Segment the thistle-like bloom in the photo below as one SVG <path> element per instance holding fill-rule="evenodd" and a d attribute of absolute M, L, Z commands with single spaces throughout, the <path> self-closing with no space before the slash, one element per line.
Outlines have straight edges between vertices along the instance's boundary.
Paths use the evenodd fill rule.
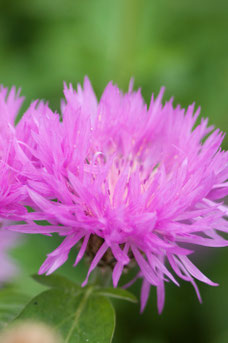
<path fill-rule="evenodd" d="M 9 248 L 11 248 L 15 245 L 18 238 L 18 235 L 6 230 L 5 226 L 9 224 L 9 220 L 17 220 L 27 212 L 22 203 L 21 203 L 26 196 L 26 191 L 19 179 L 19 175 L 21 171 L 21 164 L 16 156 L 16 152 L 14 148 L 15 140 L 15 135 L 14 122 L 24 98 L 19 96 L 19 92 L 16 94 L 14 86 L 8 93 L 8 89 L 0 86 L 0 261 L 1 265 L 0 276 L 0 284 L 9 279 L 16 273 L 16 267 L 7 254 Z"/>
<path fill-rule="evenodd" d="M 26 195 L 25 188 L 20 180 L 20 176 L 23 166 L 20 160 L 17 156 L 17 152 L 16 131 L 14 126 L 14 122 L 24 98 L 19 96 L 20 92 L 16 93 L 14 86 L 8 93 L 8 89 L 0 86 L 0 219 L 18 219 L 20 215 L 26 213 L 25 209 L 22 202 Z"/>
<path fill-rule="evenodd" d="M 174 108 L 172 99 L 162 106 L 163 88 L 155 100 L 153 95 L 148 109 L 139 91 L 133 92 L 131 83 L 128 93 L 124 94 L 110 82 L 98 103 L 89 81 L 86 77 L 83 90 L 79 84 L 77 92 L 71 87 L 64 86 L 65 101 L 63 101 L 61 119 L 44 104 L 35 102 L 23 117 L 17 128 L 19 144 L 18 152 L 26 165 L 27 191 L 35 212 L 26 215 L 27 224 L 13 228 L 20 232 L 49 234 L 56 231 L 65 238 L 61 245 L 49 255 L 40 269 L 40 273 L 50 274 L 65 262 L 72 247 L 79 243 L 79 251 L 75 262 L 75 266 L 85 254 L 90 256 L 91 262 L 86 280 L 83 285 L 87 283 L 90 273 L 99 265 L 108 265 L 112 267 L 113 284 L 116 287 L 123 271 L 132 262 L 138 265 L 139 271 L 135 278 L 143 278 L 141 297 L 141 310 L 146 305 L 151 285 L 157 287 L 158 311 L 162 311 L 165 296 L 164 283 L 170 280 L 178 285 L 177 276 L 192 283 L 200 300 L 199 292 L 194 280 L 197 279 L 210 285 L 216 285 L 200 272 L 188 257 L 192 252 L 193 245 L 216 247 L 226 246 L 227 242 L 217 231 L 228 232 L 228 225 L 225 219 L 227 209 L 220 200 L 228 194 L 228 153 L 221 151 L 220 146 L 224 135 L 219 131 L 207 126 L 207 119 L 201 119 L 200 125 L 196 125 L 199 109 L 194 114 L 194 105 L 189 106 L 186 111 L 178 106 Z M 47 220 L 51 225 L 41 226 L 35 224 L 33 220 Z M 20 132 L 28 133 L 21 136 Z"/>

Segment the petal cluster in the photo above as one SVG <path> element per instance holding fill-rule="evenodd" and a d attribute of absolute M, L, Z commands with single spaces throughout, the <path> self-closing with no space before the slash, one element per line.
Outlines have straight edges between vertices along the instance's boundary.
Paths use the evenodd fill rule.
<path fill-rule="evenodd" d="M 113 286 L 117 286 L 124 269 L 133 262 L 139 266 L 136 278 L 142 278 L 141 309 L 145 307 L 151 286 L 157 287 L 159 313 L 162 311 L 165 296 L 164 283 L 170 281 L 178 285 L 177 277 L 192 283 L 200 300 L 199 292 L 194 280 L 197 279 L 211 285 L 216 285 L 200 272 L 189 258 L 195 245 L 218 247 L 227 246 L 227 241 L 218 232 L 228 232 L 228 225 L 225 218 L 228 212 L 222 200 L 228 193 L 228 153 L 221 150 L 221 145 L 224 135 L 219 131 L 208 125 L 208 119 L 199 119 L 199 109 L 194 111 L 194 105 L 190 105 L 186 110 L 179 106 L 175 107 L 172 99 L 162 105 L 163 87 L 157 97 L 152 96 L 149 108 L 145 103 L 139 90 L 134 93 L 131 82 L 129 90 L 125 95 L 113 84 L 109 83 L 98 102 L 89 80 L 85 78 L 83 89 L 79 84 L 76 92 L 71 86 L 64 85 L 65 100 L 61 102 L 61 114 L 53 113 L 46 103 L 40 102 L 33 102 L 15 129 L 15 147 L 17 158 L 21 161 L 20 172 L 20 179 L 26 191 L 25 203 L 33 208 L 34 212 L 24 214 L 25 224 L 12 227 L 19 232 L 48 234 L 56 232 L 65 237 L 60 246 L 50 253 L 41 268 L 40 273 L 50 274 L 62 265 L 68 258 L 70 250 L 76 245 L 80 247 L 75 262 L 76 266 L 86 253 L 92 258 L 84 286 L 87 282 L 90 274 L 99 264 L 110 263 L 112 268 Z M 40 227 L 34 220 L 47 220 L 49 225 Z"/>
<path fill-rule="evenodd" d="M 16 219 L 21 217 L 19 216 L 27 212 L 26 211 L 22 203 L 27 195 L 26 189 L 24 187 L 21 177 L 21 173 L 23 166 L 17 153 L 17 144 L 14 124 L 15 120 L 24 98 L 20 96 L 20 92 L 16 92 L 14 86 L 8 93 L 8 89 L 0 85 L 0 218 L 11 219 Z"/>
<path fill-rule="evenodd" d="M 14 86 L 10 91 L 2 86 L 0 86 L 0 259 L 1 263 L 0 278 L 0 283 L 7 281 L 10 278 L 16 273 L 16 269 L 15 265 L 8 256 L 8 249 L 14 246 L 18 239 L 18 235 L 6 230 L 6 226 L 10 225 L 10 220 L 19 220 L 24 216 L 27 211 L 23 205 L 23 201 L 27 196 L 27 192 L 22 183 L 21 176 L 22 165 L 19 159 L 18 159 L 15 147 L 16 147 L 15 129 L 14 124 L 15 120 L 24 98 L 20 96 L 20 92 L 16 92 Z"/>

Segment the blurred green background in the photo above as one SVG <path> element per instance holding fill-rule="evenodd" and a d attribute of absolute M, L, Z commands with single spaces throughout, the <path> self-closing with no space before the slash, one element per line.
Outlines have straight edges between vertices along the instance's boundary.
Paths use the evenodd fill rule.
<path fill-rule="evenodd" d="M 126 91 L 131 77 L 135 77 L 135 87 L 140 87 L 147 103 L 153 91 L 156 95 L 162 85 L 166 86 L 165 99 L 174 96 L 175 102 L 185 106 L 193 102 L 202 107 L 202 116 L 209 116 L 210 122 L 224 131 L 228 131 L 228 97 L 227 93 L 228 75 L 228 2 L 220 0 L 170 0 L 117 0 L 113 1 L 103 0 L 64 0 L 28 0 L 12 1 L 0 1 L 0 82 L 7 86 L 15 85 L 22 88 L 22 94 L 26 96 L 25 108 L 35 98 L 47 99 L 54 110 L 58 110 L 62 93 L 63 80 L 74 83 L 82 82 L 85 74 L 89 76 L 99 98 L 108 81 L 112 80 Z M 218 251 L 205 249 L 196 254 L 197 263 L 208 276 L 222 285 L 218 288 L 200 285 L 204 302 L 203 306 L 199 304 L 192 288 L 183 282 L 180 289 L 172 285 L 167 285 L 167 299 L 163 314 L 158 316 L 155 305 L 156 301 L 155 290 L 151 292 L 151 299 L 143 315 L 139 315 L 139 308 L 134 305 L 127 305 L 116 301 L 117 315 L 117 327 L 114 342 L 125 343 L 207 342 L 216 343 L 228 342 L 228 274 L 227 270 L 228 252 L 222 249 Z M 15 282 L 18 287 L 33 294 L 40 289 L 28 278 L 28 274 L 36 272 L 46 253 L 56 246 L 58 238 L 29 237 L 12 253 L 21 266 L 21 275 Z M 76 270 L 71 267 L 71 260 L 60 270 L 74 279 L 82 280 L 85 272 L 83 265 Z M 132 288 L 139 295 L 140 282 Z M 228 140 L 226 136 L 223 147 L 228 149 Z"/>

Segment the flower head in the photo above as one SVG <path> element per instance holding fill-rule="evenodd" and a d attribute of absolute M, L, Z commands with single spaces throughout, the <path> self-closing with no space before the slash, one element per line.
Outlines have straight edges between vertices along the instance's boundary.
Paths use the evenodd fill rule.
<path fill-rule="evenodd" d="M 26 195 L 24 188 L 20 179 L 22 164 L 17 154 L 17 146 L 14 123 L 20 107 L 24 98 L 19 96 L 20 92 L 16 93 L 14 86 L 8 93 L 8 89 L 0 85 L 0 219 L 19 219 L 20 215 L 26 212 L 22 202 Z"/>
<path fill-rule="evenodd" d="M 179 106 L 174 107 L 172 99 L 162 105 L 163 87 L 155 100 L 153 95 L 148 109 L 139 91 L 133 92 L 131 83 L 127 94 L 123 94 L 112 82 L 108 85 L 98 103 L 89 81 L 86 77 L 83 90 L 79 84 L 77 92 L 71 87 L 64 86 L 65 101 L 63 101 L 61 119 L 44 104 L 33 103 L 18 125 L 18 131 L 27 129 L 28 138 L 20 140 L 20 152 L 26 162 L 25 174 L 27 179 L 27 193 L 36 212 L 26 214 L 27 223 L 14 228 L 22 232 L 48 234 L 56 231 L 65 238 L 60 246 L 48 256 L 39 272 L 50 274 L 65 262 L 72 247 L 80 242 L 80 248 L 76 259 L 75 266 L 86 253 L 92 258 L 84 286 L 87 282 L 90 274 L 99 264 L 109 264 L 112 268 L 113 283 L 116 288 L 124 268 L 133 261 L 138 265 L 139 271 L 136 277 L 142 278 L 141 309 L 145 307 L 151 285 L 157 287 L 159 313 L 164 305 L 164 283 L 170 280 L 178 285 L 176 276 L 192 283 L 200 299 L 199 293 L 194 278 L 211 285 L 216 285 L 200 272 L 188 257 L 192 252 L 192 244 L 213 247 L 227 246 L 227 242 L 217 231 L 227 232 L 228 225 L 225 219 L 227 209 L 220 200 L 228 194 L 228 154 L 220 149 L 224 134 L 207 125 L 207 119 L 201 119 L 200 124 L 196 125 L 199 109 L 194 114 L 194 105 L 189 106 L 186 111 Z M 33 220 L 48 220 L 51 225 L 39 226 Z M 191 251 L 187 246 L 191 243 Z"/>
<path fill-rule="evenodd" d="M 20 107 L 23 101 L 23 97 L 20 97 L 20 92 L 16 93 L 14 86 L 8 93 L 8 89 L 0 85 L 0 259 L 1 263 L 0 278 L 0 283 L 7 281 L 16 273 L 17 269 L 14 263 L 8 256 L 8 250 L 14 246 L 15 246 L 18 239 L 18 235 L 12 232 L 9 232 L 5 227 L 9 224 L 9 220 L 17 220 L 21 218 L 20 216 L 25 214 L 26 210 L 21 202 L 25 198 L 26 193 L 19 179 L 19 175 L 21 171 L 21 162 L 16 158 L 15 141 L 15 132 L 14 123 Z"/>

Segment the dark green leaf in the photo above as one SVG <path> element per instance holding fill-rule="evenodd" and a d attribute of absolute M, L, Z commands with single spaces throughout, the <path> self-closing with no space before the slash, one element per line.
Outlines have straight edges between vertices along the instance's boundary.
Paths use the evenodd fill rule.
<path fill-rule="evenodd" d="M 77 290 L 81 292 L 82 289 L 80 285 L 78 285 L 72 281 L 68 279 L 63 276 L 56 274 L 48 275 L 50 276 L 40 275 L 35 274 L 31 276 L 34 280 L 43 285 L 48 286 L 52 288 L 55 288 L 67 290 Z"/>
<path fill-rule="evenodd" d="M 0 329 L 1 329 L 18 315 L 29 300 L 29 299 L 26 295 L 18 293 L 12 290 L 8 289 L 3 289 L 1 290 L 0 291 Z"/>
<path fill-rule="evenodd" d="M 99 295 L 94 295 L 92 286 L 82 290 L 81 293 L 64 293 L 62 290 L 56 289 L 49 290 L 44 292 L 33 299 L 20 314 L 17 319 L 31 319 L 45 322 L 58 330 L 64 339 L 64 343 L 80 343 L 85 342 L 98 343 L 106 343 L 111 342 L 115 325 L 115 315 L 112 305 L 106 297 Z"/>
<path fill-rule="evenodd" d="M 121 299 L 135 303 L 138 301 L 136 297 L 131 293 L 128 291 L 124 289 L 118 288 L 113 288 L 109 287 L 111 288 L 101 288 L 96 290 L 96 294 L 100 294 L 101 295 L 110 297 L 115 298 Z"/>

